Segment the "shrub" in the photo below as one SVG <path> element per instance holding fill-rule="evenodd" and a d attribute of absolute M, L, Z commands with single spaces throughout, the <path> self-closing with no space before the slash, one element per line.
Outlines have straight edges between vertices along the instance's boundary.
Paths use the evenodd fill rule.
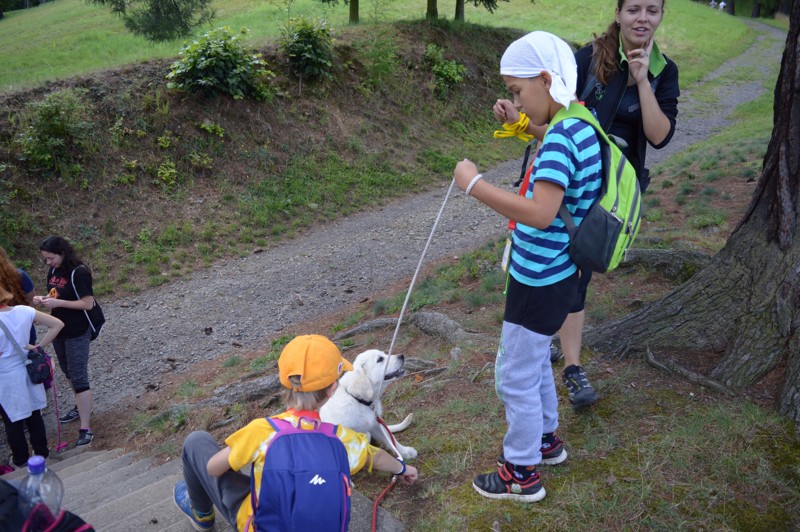
<path fill-rule="evenodd" d="M 432 43 L 427 45 L 424 57 L 426 62 L 430 67 L 435 77 L 435 86 L 437 95 L 442 97 L 452 88 L 462 82 L 467 71 L 465 66 L 453 60 L 448 60 L 444 59 L 443 54 L 444 50 L 440 47 Z"/>
<path fill-rule="evenodd" d="M 168 188 L 174 187 L 179 181 L 179 175 L 174 162 L 167 160 L 160 164 L 157 170 L 157 179 L 156 183 Z"/>
<path fill-rule="evenodd" d="M 239 40 L 242 35 L 246 35 L 247 29 L 242 29 L 239 35 L 233 35 L 228 27 L 221 27 L 206 33 L 199 39 L 183 46 L 180 52 L 181 59 L 173 63 L 171 70 L 167 75 L 168 87 L 194 93 L 201 93 L 207 96 L 214 96 L 220 93 L 229 94 L 238 100 L 251 95 L 257 99 L 268 99 L 272 93 L 268 85 L 269 79 L 275 75 L 268 70 L 261 54 L 248 52 Z"/>
<path fill-rule="evenodd" d="M 304 17 L 297 17 L 291 19 L 281 41 L 280 50 L 287 55 L 291 72 L 302 80 L 310 80 L 324 77 L 330 79 L 333 59 L 333 37 L 331 32 L 325 25 L 325 21 L 319 19 L 312 21 Z"/>
<path fill-rule="evenodd" d="M 80 154 L 89 147 L 93 129 L 90 115 L 87 110 L 92 107 L 86 98 L 86 91 L 81 89 L 66 89 L 47 95 L 42 101 L 29 103 L 21 118 L 21 131 L 17 136 L 17 142 L 22 151 L 23 157 L 35 166 L 47 169 L 61 167 L 77 159 Z"/>
<path fill-rule="evenodd" d="M 397 67 L 398 61 L 397 45 L 389 34 L 385 31 L 376 35 L 364 45 L 362 52 L 362 56 L 366 69 L 366 78 L 363 85 L 368 88 L 373 88 L 377 87 L 387 78 L 393 75 Z"/>

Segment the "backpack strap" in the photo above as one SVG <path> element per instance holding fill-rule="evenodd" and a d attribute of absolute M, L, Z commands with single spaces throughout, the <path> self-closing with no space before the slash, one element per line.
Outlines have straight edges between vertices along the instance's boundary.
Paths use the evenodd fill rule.
<path fill-rule="evenodd" d="M 587 79 L 582 92 L 580 93 L 579 101 L 585 102 L 591 91 L 597 87 L 598 83 L 595 73 L 596 66 L 596 62 L 593 53 L 589 68 Z"/>
<path fill-rule="evenodd" d="M 611 162 L 606 150 L 602 149 L 603 143 L 608 147 L 612 144 L 611 140 L 602 128 L 592 112 L 583 105 L 576 103 L 571 103 L 569 107 L 561 109 L 553 118 L 550 123 L 547 130 L 549 132 L 554 125 L 568 118 L 574 118 L 584 122 L 592 126 L 596 133 L 601 144 L 601 162 L 603 175 L 605 175 L 605 168 Z M 574 220 L 566 205 L 566 195 L 559 208 L 558 213 L 564 223 L 568 233 L 570 240 L 572 240 L 577 230 Z M 621 177 L 622 170 L 624 167 L 624 154 L 622 154 L 623 159 L 620 164 L 616 177 L 618 182 Z M 607 185 L 604 178 L 601 187 L 601 195 L 606 191 Z"/>
<path fill-rule="evenodd" d="M 71 275 L 71 279 L 70 279 L 77 301 L 80 301 L 81 297 L 79 295 L 74 282 L 75 271 L 80 267 L 86 268 L 86 266 L 82 264 L 76 267 L 76 268 L 72 270 Z M 83 312 L 88 322 L 92 332 L 96 332 L 96 329 L 89 316 L 88 311 L 84 308 Z M 93 300 L 93 306 L 96 304 Z M 92 295 L 93 299 L 94 301 L 94 297 Z"/>

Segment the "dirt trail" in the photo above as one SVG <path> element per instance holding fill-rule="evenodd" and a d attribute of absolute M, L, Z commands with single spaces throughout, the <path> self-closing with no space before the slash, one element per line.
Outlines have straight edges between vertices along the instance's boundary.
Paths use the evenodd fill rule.
<path fill-rule="evenodd" d="M 95 396 L 95 412 L 105 412 L 136 401 L 149 389 L 174 380 L 198 361 L 261 347 L 265 339 L 276 334 L 289 325 L 312 320 L 375 296 L 389 285 L 407 287 L 447 191 L 447 186 L 401 200 L 376 210 L 353 216 L 311 230 L 276 247 L 252 253 L 244 259 L 222 261 L 211 268 L 165 286 L 143 292 L 134 297 L 103 302 L 108 321 L 101 338 L 92 344 L 91 374 Z M 426 264 L 471 250 L 505 234 L 505 219 L 454 189 L 446 205 L 438 229 L 425 260 Z M 752 100 L 764 92 L 760 82 L 744 81 L 721 88 L 717 104 L 694 102 L 691 89 L 680 96 L 678 129 L 671 143 L 665 149 L 648 153 L 649 166 L 729 126 L 728 114 L 737 104 Z M 760 35 L 755 45 L 708 76 L 701 85 L 737 68 L 764 69 L 764 65 L 781 59 L 786 33 L 754 21 L 744 21 Z M 517 176 L 520 162 L 514 159 L 483 173 L 492 183 Z M 62 393 L 61 408 L 71 405 L 72 393 Z"/>

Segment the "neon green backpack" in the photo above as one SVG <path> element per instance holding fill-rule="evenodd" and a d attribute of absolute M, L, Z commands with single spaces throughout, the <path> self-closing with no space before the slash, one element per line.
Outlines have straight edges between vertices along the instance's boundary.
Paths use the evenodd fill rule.
<path fill-rule="evenodd" d="M 568 107 L 559 111 L 550 123 L 548 130 L 557 123 L 567 118 L 576 118 L 591 125 L 595 130 L 601 145 L 602 171 L 602 186 L 597 200 L 588 211 L 578 227 L 563 201 L 558 212 L 568 231 L 570 239 L 569 256 L 580 268 L 602 273 L 613 270 L 623 261 L 639 230 L 641 215 L 641 194 L 635 170 L 622 152 L 607 136 L 590 110 L 575 102 Z"/>

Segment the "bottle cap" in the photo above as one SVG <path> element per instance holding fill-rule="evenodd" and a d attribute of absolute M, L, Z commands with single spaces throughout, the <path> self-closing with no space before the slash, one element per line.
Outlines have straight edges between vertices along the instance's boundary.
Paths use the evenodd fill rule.
<path fill-rule="evenodd" d="M 27 464 L 28 472 L 31 474 L 43 474 L 46 468 L 44 456 L 35 455 L 30 457 Z"/>

